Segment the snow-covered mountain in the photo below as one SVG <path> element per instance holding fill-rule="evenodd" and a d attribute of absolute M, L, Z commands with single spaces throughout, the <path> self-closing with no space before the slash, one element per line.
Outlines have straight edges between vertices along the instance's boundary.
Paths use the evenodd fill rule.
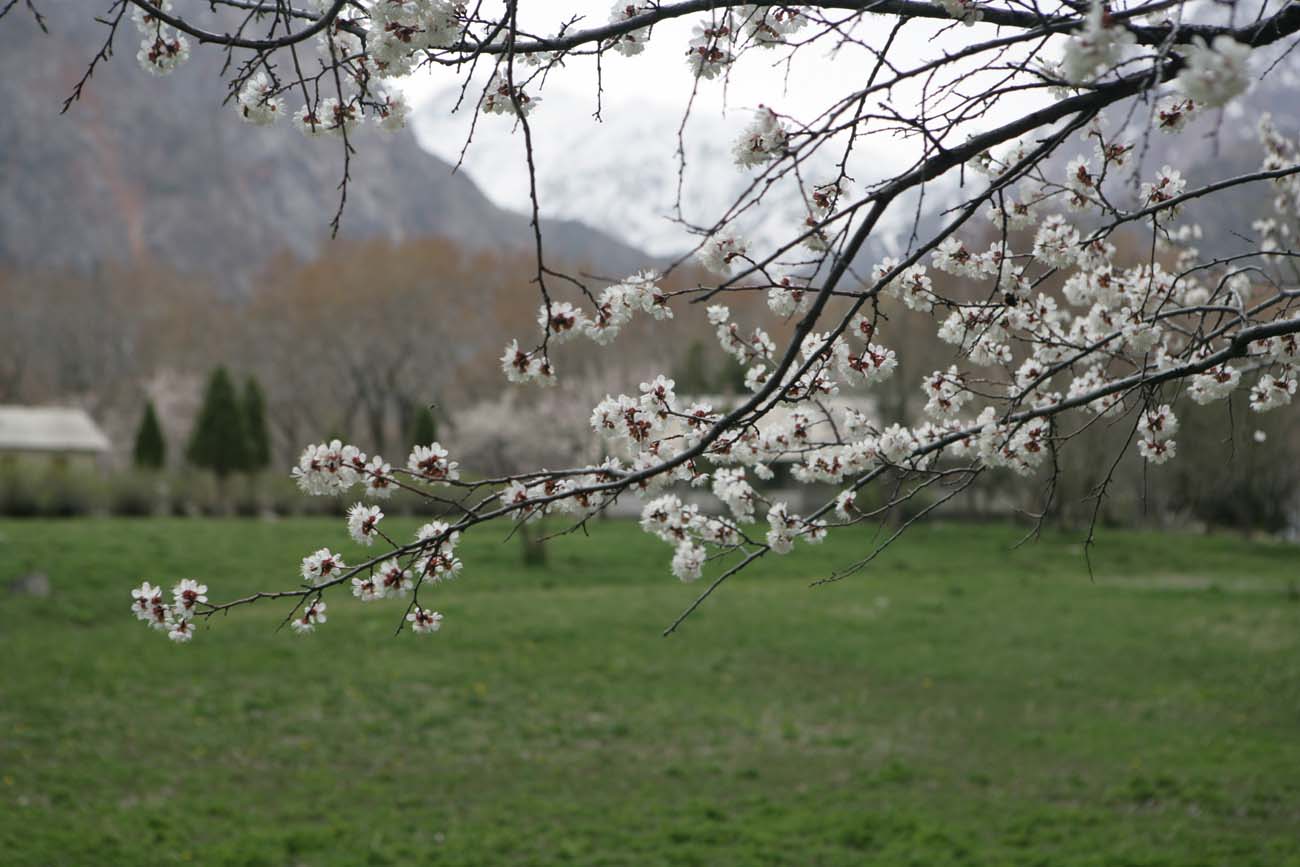
<path fill-rule="evenodd" d="M 759 171 L 739 169 L 731 157 L 731 147 L 753 117 L 751 109 L 737 107 L 723 113 L 701 111 L 693 113 L 684 127 L 681 109 L 650 101 L 633 109 L 606 107 L 600 120 L 594 118 L 595 103 L 575 94 L 547 88 L 541 106 L 529 115 L 537 176 L 537 194 L 542 216 L 583 221 L 657 256 L 672 257 L 691 249 L 699 239 L 695 229 L 714 225 L 751 185 Z M 480 115 L 462 168 L 496 204 L 517 210 L 531 207 L 523 133 L 509 118 Z M 776 183 L 764 193 L 764 204 L 741 215 L 735 225 L 756 251 L 770 250 L 789 239 L 809 214 L 794 178 Z M 413 126 L 420 144 L 441 158 L 455 161 L 464 145 L 472 117 L 468 108 L 451 113 L 458 91 L 444 91 L 418 105 Z M 835 157 L 828 153 L 816 154 L 802 170 L 806 182 L 815 183 L 835 178 Z M 886 155 L 865 151 L 850 168 L 855 177 L 871 178 L 871 163 L 889 162 Z M 907 208 L 898 208 L 893 223 L 882 226 L 880 248 L 887 249 L 889 238 L 902 230 L 911 214 Z"/>
<path fill-rule="evenodd" d="M 668 258 L 687 252 L 699 241 L 699 228 L 713 226 L 753 182 L 759 170 L 740 170 L 732 158 L 731 147 L 752 119 L 752 106 L 734 105 L 723 111 L 715 94 L 701 100 L 684 125 L 681 105 L 643 96 L 634 102 L 611 103 L 608 95 L 598 117 L 595 95 L 566 90 L 564 82 L 544 89 L 540 106 L 529 115 L 537 177 L 537 196 L 543 216 L 584 222 L 652 255 Z M 1282 63 L 1225 113 L 1205 117 L 1180 136 L 1131 136 L 1142 143 L 1140 171 L 1150 173 L 1165 163 L 1180 168 L 1195 184 L 1257 168 L 1261 152 L 1255 134 L 1257 118 L 1266 111 L 1276 114 L 1283 128 L 1290 128 L 1300 111 L 1294 100 L 1300 63 Z M 510 117 L 473 115 L 473 92 L 458 111 L 451 111 L 460 93 L 458 88 L 433 93 L 416 107 L 413 125 L 419 143 L 441 159 L 458 160 L 474 121 L 473 140 L 465 151 L 462 169 L 496 205 L 518 211 L 531 208 L 523 132 Z M 927 186 L 921 209 L 914 198 L 893 203 L 863 258 L 868 261 L 903 251 L 912 237 L 912 220 L 920 216 L 920 238 L 938 225 L 943 211 L 963 198 L 958 173 L 952 172 Z M 779 182 L 766 191 L 764 203 L 743 213 L 734 225 L 760 255 L 787 241 L 801 226 L 808 213 L 796 183 Z M 1217 198 L 1214 207 L 1188 209 L 1212 239 L 1242 233 L 1259 214 L 1258 186 Z M 849 171 L 859 187 L 900 170 L 914 153 L 915 143 L 872 138 L 860 143 Z M 816 154 L 802 170 L 804 182 L 817 183 L 834 178 L 835 154 Z M 1091 149 L 1091 141 L 1081 139 L 1058 151 L 1048 171 L 1062 170 L 1072 156 Z M 1116 114 L 1116 123 L 1127 117 L 1127 110 Z M 801 108 L 793 99 L 787 109 Z"/>

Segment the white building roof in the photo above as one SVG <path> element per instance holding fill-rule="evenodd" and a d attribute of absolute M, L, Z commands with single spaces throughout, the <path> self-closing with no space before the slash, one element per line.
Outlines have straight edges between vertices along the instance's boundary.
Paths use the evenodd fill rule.
<path fill-rule="evenodd" d="M 84 410 L 74 408 L 13 406 L 0 405 L 0 452 L 16 451 L 73 452 L 106 452 L 112 447 L 109 439 Z"/>

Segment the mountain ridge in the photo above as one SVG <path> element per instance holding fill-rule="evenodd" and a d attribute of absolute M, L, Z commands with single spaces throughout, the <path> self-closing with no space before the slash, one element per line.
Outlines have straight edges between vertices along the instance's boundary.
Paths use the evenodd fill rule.
<path fill-rule="evenodd" d="M 50 31 L 47 36 L 15 9 L 0 28 L 0 96 L 8 108 L 8 120 L 0 126 L 0 172 L 6 195 L 0 210 L 0 263 L 12 269 L 89 271 L 106 262 L 159 261 L 188 274 L 209 278 L 225 291 L 246 292 L 261 266 L 280 253 L 309 259 L 328 240 L 343 170 L 342 141 L 308 139 L 285 123 L 265 129 L 246 126 L 222 101 L 226 93 L 219 77 L 220 52 L 202 51 L 165 80 L 153 79 L 134 62 L 134 31 L 124 26 L 117 35 L 115 56 L 97 67 L 80 100 L 61 116 L 59 110 L 101 43 L 107 31 L 73 3 L 42 8 Z M 408 130 L 386 135 L 369 129 L 356 136 L 340 238 L 404 240 L 426 236 L 444 237 L 473 249 L 526 249 L 533 243 L 529 216 L 495 206 L 466 175 L 422 149 Z M 648 264 L 647 255 L 606 233 L 570 220 L 542 221 L 550 257 L 620 275 Z"/>

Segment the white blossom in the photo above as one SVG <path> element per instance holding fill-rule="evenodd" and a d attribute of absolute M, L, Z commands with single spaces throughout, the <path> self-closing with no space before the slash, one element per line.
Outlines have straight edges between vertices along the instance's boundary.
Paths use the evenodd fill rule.
<path fill-rule="evenodd" d="M 1251 390 L 1249 400 L 1252 410 L 1259 412 L 1265 412 L 1290 404 L 1297 391 L 1297 380 L 1295 375 L 1279 377 L 1266 373 L 1261 375 Z"/>
<path fill-rule="evenodd" d="M 292 627 L 298 634 L 305 634 L 313 632 L 317 626 L 323 624 L 327 621 L 326 611 L 327 605 L 318 598 L 306 606 L 291 622 Z"/>
<path fill-rule="evenodd" d="M 744 468 L 719 468 L 714 474 L 712 490 L 715 496 L 727 506 L 732 515 L 737 521 L 746 522 L 753 520 L 756 494 L 745 478 L 746 472 Z"/>
<path fill-rule="evenodd" d="M 322 548 L 302 560 L 301 575 L 307 583 L 314 585 L 332 578 L 347 567 L 342 557 L 333 553 L 328 548 Z"/>
<path fill-rule="evenodd" d="M 156 29 L 152 29 L 141 42 L 137 55 L 137 59 L 142 68 L 156 76 L 164 76 L 170 74 L 190 57 L 190 43 L 186 36 L 180 34 L 168 25 L 159 25 Z"/>
<path fill-rule="evenodd" d="M 176 617 L 192 617 L 198 604 L 207 602 L 207 586 L 199 583 L 192 579 L 183 579 L 173 589 L 173 598 L 172 609 Z"/>
<path fill-rule="evenodd" d="M 926 413 L 938 419 L 946 419 L 955 416 L 973 396 L 966 388 L 961 374 L 956 366 L 950 366 L 947 371 L 935 371 L 923 382 L 923 391 L 927 396 Z"/>
<path fill-rule="evenodd" d="M 406 620 L 411 623 L 412 631 L 417 634 L 431 634 L 438 631 L 441 627 L 442 615 L 436 611 L 427 610 L 417 606 L 406 616 Z"/>
<path fill-rule="evenodd" d="M 779 554 L 785 554 L 793 550 L 794 539 L 798 534 L 799 517 L 790 514 L 787 505 L 783 502 L 777 502 L 772 505 L 767 514 L 767 519 L 769 527 L 766 537 L 766 542 L 773 552 Z"/>
<path fill-rule="evenodd" d="M 761 104 L 755 112 L 753 120 L 733 146 L 732 151 L 733 159 L 740 168 L 745 169 L 763 164 L 785 153 L 789 142 L 789 133 L 773 110 Z"/>
<path fill-rule="evenodd" d="M 347 519 L 347 525 L 350 536 L 357 542 L 368 546 L 372 545 L 378 532 L 378 522 L 384 517 L 384 513 L 376 506 L 367 506 L 358 502 L 349 508 Z"/>
<path fill-rule="evenodd" d="M 1240 371 L 1227 365 L 1218 365 L 1192 377 L 1187 389 L 1188 395 L 1198 404 L 1205 405 L 1227 398 L 1240 381 Z"/>
<path fill-rule="evenodd" d="M 983 18 L 983 13 L 974 0 L 938 0 L 939 4 L 949 16 L 960 21 L 967 26 L 972 26 Z"/>
<path fill-rule="evenodd" d="M 308 446 L 299 458 L 298 466 L 293 469 L 292 476 L 303 491 L 311 495 L 327 496 L 343 493 L 355 484 L 366 467 L 366 456 L 353 446 L 347 445 L 336 439 L 331 442 Z"/>
<path fill-rule="evenodd" d="M 555 384 L 556 377 L 548 357 L 541 350 L 525 351 L 520 348 L 517 341 L 512 341 L 507 346 L 501 358 L 501 368 L 510 382 L 521 384 L 534 383 L 545 386 Z"/>
<path fill-rule="evenodd" d="M 1079 232 L 1067 223 L 1060 215 L 1053 215 L 1044 220 L 1035 236 L 1033 252 L 1036 258 L 1054 267 L 1069 268 L 1076 264 L 1078 259 L 1079 239 Z"/>
<path fill-rule="evenodd" d="M 648 502 L 643 508 L 641 519 L 642 529 L 655 535 L 667 542 L 676 545 L 689 539 L 699 524 L 698 508 L 692 505 L 688 506 L 682 504 L 679 498 L 673 495 L 664 495 Z"/>
<path fill-rule="evenodd" d="M 720 232 L 710 237 L 696 254 L 700 264 L 709 270 L 719 274 L 726 275 L 730 273 L 733 260 L 745 257 L 748 251 L 747 244 L 735 234 Z"/>
<path fill-rule="evenodd" d="M 538 318 L 539 327 L 546 332 L 551 340 L 557 343 L 562 342 L 581 332 L 584 317 L 581 311 L 573 305 L 567 302 L 553 302 L 549 305 L 544 305 L 539 309 Z"/>
<path fill-rule="evenodd" d="M 304 105 L 294 116 L 295 125 L 305 134 L 311 137 L 327 134 L 341 137 L 357 128 L 361 121 L 361 115 L 356 101 L 340 102 L 337 98 L 329 97 L 320 100 L 316 106 Z"/>
<path fill-rule="evenodd" d="M 733 35 L 730 15 L 725 11 L 716 15 L 711 23 L 697 23 L 694 27 L 686 55 L 688 63 L 693 73 L 697 78 L 712 79 L 719 75 L 733 59 L 730 49 L 730 43 Z"/>
<path fill-rule="evenodd" d="M 781 283 L 770 288 L 767 295 L 767 304 L 770 309 L 779 316 L 787 317 L 797 312 L 803 312 L 810 306 L 814 295 L 806 289 L 796 285 L 786 277 Z"/>
<path fill-rule="evenodd" d="M 683 542 L 676 547 L 671 566 L 671 570 L 675 576 L 684 582 L 694 581 L 700 577 L 706 557 L 706 551 L 702 546 L 688 542 Z"/>
<path fill-rule="evenodd" d="M 385 594 L 379 581 L 372 575 L 365 576 L 354 576 L 351 580 L 353 596 L 364 602 L 374 601 L 383 598 Z"/>
<path fill-rule="evenodd" d="M 837 516 L 843 521 L 849 521 L 854 519 L 859 513 L 856 503 L 856 492 L 852 490 L 840 491 L 835 500 L 834 510 Z"/>
<path fill-rule="evenodd" d="M 1162 167 L 1155 180 L 1151 182 L 1144 182 L 1141 186 L 1139 197 L 1143 206 L 1148 207 L 1170 201 L 1183 193 L 1186 187 L 1186 180 L 1182 177 L 1180 172 L 1167 165 Z M 1177 207 L 1169 207 L 1164 209 L 1164 213 L 1173 216 L 1177 211 Z"/>
<path fill-rule="evenodd" d="M 1140 456 L 1149 463 L 1155 465 L 1161 465 L 1175 457 L 1177 452 L 1177 442 L 1170 439 L 1164 440 L 1146 437 L 1138 439 L 1137 449 Z"/>
<path fill-rule="evenodd" d="M 1096 73 L 1114 68 L 1122 59 L 1122 49 L 1136 41 L 1134 36 L 1122 25 L 1111 22 L 1107 6 L 1100 0 L 1095 0 L 1090 6 L 1083 29 L 1075 32 L 1066 43 L 1061 69 L 1065 79 L 1073 83 L 1083 83 L 1093 78 Z"/>
<path fill-rule="evenodd" d="M 404 597 L 413 587 L 412 573 L 402 568 L 397 559 L 390 559 L 383 562 L 378 568 L 378 576 L 376 590 L 380 597 Z"/>
<path fill-rule="evenodd" d="M 392 132 L 405 128 L 410 111 L 410 105 L 400 91 L 385 91 L 378 102 L 375 109 L 378 127 L 386 131 Z"/>
<path fill-rule="evenodd" d="M 609 41 L 608 45 L 623 56 L 635 56 L 643 52 L 650 35 L 650 27 L 641 27 L 627 32 Z M 624 0 L 621 2 L 615 2 L 611 10 L 610 23 L 617 24 L 639 16 L 653 9 L 652 5 L 646 2 L 628 2 Z"/>
<path fill-rule="evenodd" d="M 397 485 L 396 480 L 392 473 L 391 465 L 378 456 L 373 456 L 365 466 L 362 475 L 367 496 L 378 499 L 388 499 Z"/>
<path fill-rule="evenodd" d="M 1161 441 L 1173 438 L 1178 433 L 1179 423 L 1169 404 L 1144 410 L 1140 416 L 1137 430 L 1140 437 Z"/>
<path fill-rule="evenodd" d="M 429 481 L 440 482 L 454 481 L 460 478 L 459 462 L 450 459 L 448 451 L 436 441 L 427 446 L 416 445 L 408 457 L 407 468 L 411 473 Z"/>
<path fill-rule="evenodd" d="M 1181 133 L 1194 115 L 1196 108 L 1196 103 L 1191 98 L 1168 97 L 1157 106 L 1155 128 L 1164 133 L 1169 134 Z"/>
<path fill-rule="evenodd" d="M 131 594 L 133 599 L 132 608 L 138 619 L 147 619 L 147 613 L 154 603 L 161 604 L 163 589 L 155 586 L 145 580 L 139 588 L 132 589 Z"/>
<path fill-rule="evenodd" d="M 484 113 L 502 115 L 506 114 L 527 116 L 541 102 L 541 97 L 526 93 L 521 85 L 517 83 L 512 89 L 507 78 L 499 72 L 494 72 L 485 89 L 480 108 Z"/>
<path fill-rule="evenodd" d="M 808 23 L 807 15 L 796 6 L 762 6 L 755 4 L 739 8 L 747 34 L 758 45 L 765 48 L 772 48 L 786 43 L 788 36 L 802 29 Z"/>
<path fill-rule="evenodd" d="M 1198 105 L 1211 108 L 1223 106 L 1247 89 L 1250 83 L 1248 60 L 1251 50 L 1248 45 L 1238 42 L 1228 35 L 1217 35 L 1209 45 L 1199 36 L 1193 37 L 1192 43 L 1182 48 L 1187 63 L 1177 77 L 1177 83 L 1184 93 Z"/>
<path fill-rule="evenodd" d="M 192 638 L 194 633 L 194 627 L 191 619 L 183 616 L 173 615 L 166 623 L 168 638 L 174 642 L 181 643 L 189 642 Z"/>
<path fill-rule="evenodd" d="M 906 269 L 882 289 L 882 294 L 899 299 L 910 309 L 920 312 L 930 312 L 933 307 L 933 284 L 924 266 L 914 265 Z M 873 272 L 873 280 L 880 280 L 892 267 L 877 277 Z"/>
<path fill-rule="evenodd" d="M 240 90 L 234 105 L 240 116 L 245 122 L 260 126 L 271 125 L 284 114 L 284 101 L 276 92 L 276 87 L 264 72 L 260 71 L 245 81 Z"/>

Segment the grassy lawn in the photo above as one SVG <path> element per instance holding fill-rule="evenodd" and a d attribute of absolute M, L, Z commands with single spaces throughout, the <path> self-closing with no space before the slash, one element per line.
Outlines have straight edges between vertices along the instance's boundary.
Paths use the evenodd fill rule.
<path fill-rule="evenodd" d="M 703 585 L 682 586 L 666 572 L 671 549 L 628 524 L 599 524 L 590 538 L 553 542 L 547 567 L 521 567 L 518 546 L 480 533 L 463 542 L 464 577 L 437 593 L 446 620 L 440 635 L 391 637 L 400 606 L 329 597 L 329 624 L 308 638 L 273 630 L 287 606 L 266 602 L 219 620 L 179 648 L 129 615 L 132 585 L 199 576 L 216 600 L 256 588 L 292 586 L 300 557 L 327 543 L 352 555 L 341 521 L 89 521 L 0 523 L 0 581 L 39 568 L 53 579 L 52 598 L 0 597 L 0 863 L 7 865 L 497 865 L 1300 865 L 1300 569 L 1300 547 L 1230 538 L 1103 533 L 1088 577 L 1076 537 L 1051 535 L 1014 552 L 1015 529 L 947 524 L 915 529 L 863 574 L 811 591 L 808 582 L 868 551 L 870 531 L 839 535 L 733 579 L 671 639 L 658 634 Z"/>

